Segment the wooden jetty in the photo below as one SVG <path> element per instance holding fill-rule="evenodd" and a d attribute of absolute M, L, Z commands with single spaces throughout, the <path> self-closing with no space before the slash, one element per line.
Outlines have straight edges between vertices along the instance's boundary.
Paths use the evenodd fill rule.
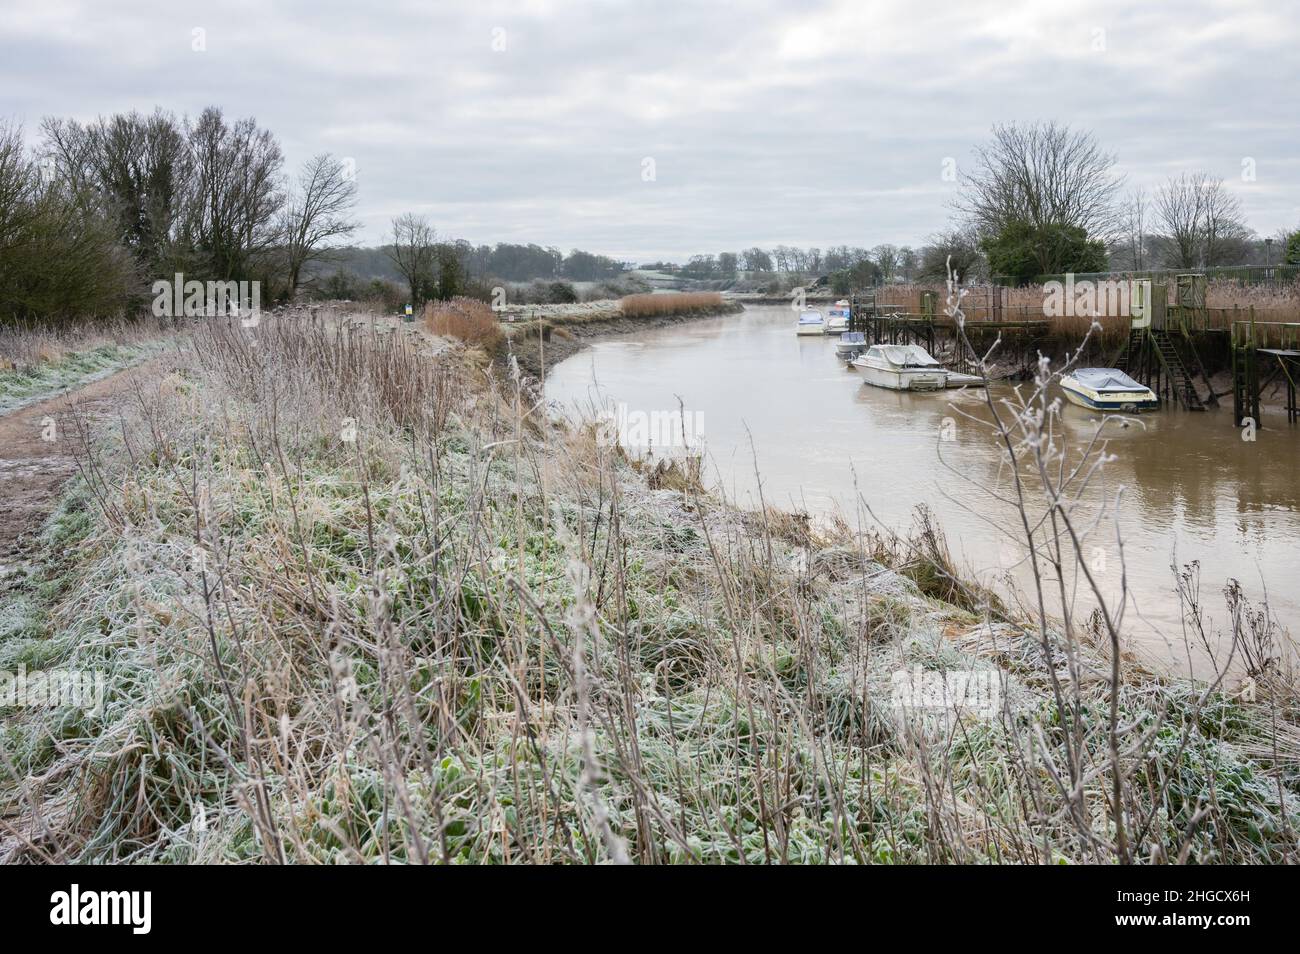
<path fill-rule="evenodd" d="M 850 298 L 849 330 L 863 332 L 871 344 L 919 344 L 932 354 L 937 354 L 940 346 L 951 346 L 950 370 L 964 374 L 974 365 L 975 357 L 961 342 L 954 319 L 941 310 L 938 293 L 926 290 L 920 294 L 920 312 L 898 310 L 897 303 L 888 301 L 880 291 L 857 294 Z M 1007 317 L 996 288 L 991 290 L 982 314 L 977 311 L 975 317 L 967 317 L 963 326 L 968 339 L 994 334 L 1022 337 L 1027 341 L 1045 337 L 1050 329 L 1047 318 Z"/>
<path fill-rule="evenodd" d="M 1285 386 L 1288 423 L 1300 422 L 1300 405 L 1297 401 L 1297 383 L 1300 379 L 1300 323 L 1256 321 L 1252 308 L 1249 319 L 1233 321 L 1231 334 L 1234 410 L 1234 423 L 1241 427 L 1249 417 L 1257 430 L 1263 426 L 1260 411 L 1260 394 L 1279 378 Z"/>
<path fill-rule="evenodd" d="M 1130 273 L 1125 280 L 1132 280 L 1128 336 L 1108 360 L 1153 391 L 1164 402 L 1176 403 L 1190 412 L 1216 407 L 1227 392 L 1216 393 L 1201 353 L 1211 355 L 1214 361 L 1230 358 L 1235 427 L 1250 419 L 1261 428 L 1260 393 L 1277 382 L 1284 387 L 1288 422 L 1300 423 L 1300 322 L 1257 321 L 1254 310 L 1207 308 L 1207 275 L 1202 271 L 1173 274 Z M 935 355 L 946 349 L 950 371 L 972 371 L 975 358 L 971 348 L 963 347 L 953 320 L 943 312 L 941 293 L 931 290 L 905 293 L 887 286 L 854 294 L 850 300 L 850 330 L 863 332 L 872 344 L 919 344 Z M 975 349 L 995 335 L 1003 335 L 1029 355 L 1035 343 L 1049 338 L 1052 332 L 1048 318 L 1031 317 L 1027 310 L 1012 316 L 999 285 L 975 287 L 963 301 L 965 335 Z"/>
<path fill-rule="evenodd" d="M 1136 283 L 1133 293 L 1138 300 L 1131 303 L 1130 331 L 1127 341 L 1111 363 L 1150 388 L 1162 401 L 1175 400 L 1189 411 L 1204 411 L 1208 406 L 1218 406 L 1218 399 L 1196 345 L 1196 339 L 1208 333 L 1205 304 L 1206 284 L 1204 275 L 1189 273 L 1176 276 L 1176 304 L 1168 304 L 1168 285 L 1156 283 Z M 1205 397 L 1196 381 L 1198 374 L 1205 384 Z"/>

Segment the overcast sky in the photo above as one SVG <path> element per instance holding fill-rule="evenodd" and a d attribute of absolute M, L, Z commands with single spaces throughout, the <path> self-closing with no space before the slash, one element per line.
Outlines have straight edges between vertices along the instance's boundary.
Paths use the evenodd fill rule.
<path fill-rule="evenodd" d="M 94 116 L 157 105 L 191 115 L 214 103 L 232 117 L 251 115 L 281 138 L 290 167 L 321 150 L 355 161 L 365 244 L 381 242 L 391 217 L 408 210 L 427 213 L 441 234 L 481 243 L 516 241 L 587 249 L 637 261 L 758 245 L 919 244 L 946 224 L 956 184 L 943 179 L 945 158 L 961 168 L 994 121 L 1055 119 L 1095 131 L 1133 185 L 1154 186 L 1174 171 L 1204 169 L 1226 179 L 1262 236 L 1300 223 L 1300 5 L 1293 0 L 1091 0 L 724 3 L 660 0 L 628 3 L 356 2 L 247 2 L 0 0 L 0 115 L 25 123 L 31 139 L 43 115 Z"/>

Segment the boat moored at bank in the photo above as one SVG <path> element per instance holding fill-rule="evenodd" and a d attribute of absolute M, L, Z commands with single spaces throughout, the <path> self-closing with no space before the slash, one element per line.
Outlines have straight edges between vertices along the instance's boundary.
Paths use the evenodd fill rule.
<path fill-rule="evenodd" d="M 867 349 L 866 335 L 862 332 L 844 332 L 836 343 L 836 352 L 839 357 L 845 360 L 849 360 L 857 356 Z"/>
<path fill-rule="evenodd" d="M 1114 368 L 1081 368 L 1060 378 L 1060 385 L 1067 399 L 1073 404 L 1093 410 L 1137 412 L 1159 409 L 1159 401 L 1154 393 L 1121 370 Z"/>
<path fill-rule="evenodd" d="M 805 310 L 800 313 L 796 328 L 796 334 L 801 336 L 806 335 L 821 335 L 825 333 L 825 320 L 820 312 L 815 310 Z"/>
<path fill-rule="evenodd" d="M 941 390 L 946 388 L 948 371 L 923 348 L 914 344 L 896 344 L 892 345 L 872 345 L 864 354 L 852 360 L 852 365 L 861 371 L 865 383 L 875 386 L 895 390 Z"/>
<path fill-rule="evenodd" d="M 841 300 L 836 302 L 834 306 L 828 309 L 825 328 L 826 334 L 838 334 L 848 330 L 850 315 L 850 306 L 848 300 Z"/>

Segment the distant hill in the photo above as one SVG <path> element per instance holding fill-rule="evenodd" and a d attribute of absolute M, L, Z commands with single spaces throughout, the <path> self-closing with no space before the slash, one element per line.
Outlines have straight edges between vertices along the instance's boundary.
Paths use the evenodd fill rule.
<path fill-rule="evenodd" d="M 403 284 L 404 279 L 383 248 L 357 247 L 348 247 L 329 251 L 321 260 L 311 263 L 305 271 L 307 278 L 328 276 L 340 270 L 350 273 L 367 283 L 376 278 Z"/>

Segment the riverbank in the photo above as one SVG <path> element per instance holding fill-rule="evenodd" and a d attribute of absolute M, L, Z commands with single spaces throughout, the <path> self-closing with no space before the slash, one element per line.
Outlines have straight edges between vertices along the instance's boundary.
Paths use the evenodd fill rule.
<path fill-rule="evenodd" d="M 727 297 L 742 304 L 753 305 L 791 305 L 793 298 L 793 293 L 775 294 L 767 292 L 729 292 Z M 811 289 L 805 291 L 803 300 L 810 305 L 829 305 L 841 299 L 847 299 L 849 295 L 838 295 L 824 289 Z"/>
<path fill-rule="evenodd" d="M 618 301 L 582 303 L 570 306 L 516 306 L 522 309 L 519 315 L 533 315 L 530 319 L 503 323 L 507 343 L 497 356 L 505 363 L 512 354 L 522 371 L 539 380 L 544 376 L 544 370 L 577 353 L 597 338 L 627 334 L 744 311 L 743 305 L 721 296 L 711 296 L 719 299 L 714 303 L 697 305 L 659 314 L 626 314 Z"/>
<path fill-rule="evenodd" d="M 818 532 L 796 514 L 742 511 L 585 430 L 560 425 L 463 351 L 426 356 L 409 337 L 338 324 L 269 318 L 253 343 L 238 325 L 207 324 L 141 389 L 137 408 L 98 433 L 80 482 L 52 519 L 0 627 L 0 672 L 90 672 L 103 678 L 99 705 L 6 708 L 0 775 L 0 861 L 167 862 L 801 862 L 864 863 L 1295 862 L 1299 737 L 1294 683 L 1265 665 L 1248 700 L 1208 685 L 1155 677 L 1129 659 L 1114 660 L 1095 627 L 1040 631 L 955 575 L 940 533 L 924 519 L 906 540 L 837 527 Z"/>

